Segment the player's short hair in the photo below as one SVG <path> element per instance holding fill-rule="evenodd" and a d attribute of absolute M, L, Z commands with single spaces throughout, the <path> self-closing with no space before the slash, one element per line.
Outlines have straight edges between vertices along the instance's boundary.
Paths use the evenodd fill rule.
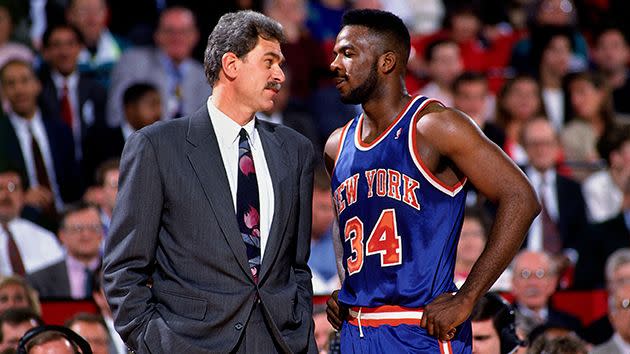
<path fill-rule="evenodd" d="M 410 36 L 407 28 L 401 19 L 392 13 L 380 10 L 368 9 L 354 9 L 345 13 L 342 20 L 342 26 L 353 26 L 353 25 L 366 27 L 373 33 L 382 38 L 381 43 L 383 47 L 383 51 L 394 51 L 399 55 L 405 66 L 408 60 L 410 52 Z"/>
<path fill-rule="evenodd" d="M 239 58 L 245 57 L 258 43 L 259 37 L 268 40 L 275 40 L 282 43 L 285 39 L 281 25 L 276 21 L 262 14 L 250 10 L 246 10 L 226 14 L 221 17 L 208 38 L 207 46 L 204 55 L 204 68 L 206 77 L 210 85 L 213 86 L 219 78 L 219 73 L 222 66 L 222 58 L 224 54 L 230 52 L 235 54 Z"/>

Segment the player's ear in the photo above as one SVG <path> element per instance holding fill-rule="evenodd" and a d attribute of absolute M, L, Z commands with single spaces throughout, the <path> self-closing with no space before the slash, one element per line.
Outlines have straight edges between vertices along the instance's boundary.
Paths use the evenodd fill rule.
<path fill-rule="evenodd" d="M 379 57 L 379 60 L 378 65 L 380 69 L 383 73 L 389 73 L 395 69 L 397 64 L 397 58 L 396 54 L 392 51 L 387 51 Z"/>

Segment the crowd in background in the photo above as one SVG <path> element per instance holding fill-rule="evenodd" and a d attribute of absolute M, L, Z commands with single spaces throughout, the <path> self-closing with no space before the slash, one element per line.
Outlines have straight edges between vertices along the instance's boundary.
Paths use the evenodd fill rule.
<path fill-rule="evenodd" d="M 259 10 L 282 24 L 287 41 L 283 45 L 286 81 L 271 112 L 259 112 L 258 118 L 289 126 L 309 138 L 320 153 L 327 136 L 359 112 L 361 107 L 341 104 L 328 67 L 342 15 L 347 9 L 369 7 L 391 11 L 403 19 L 413 37 L 406 81 L 409 93 L 429 96 L 466 113 L 528 176 L 544 207 L 532 225 L 521 252 L 492 289 L 514 297 L 520 338 L 548 338 L 571 333 L 585 345 L 605 345 L 609 339 L 630 347 L 628 296 L 630 265 L 630 24 L 624 17 L 630 14 L 630 4 L 623 0 L 380 0 L 241 0 L 225 1 L 159 0 L 0 0 L 0 317 L 0 353 L 9 353 L 25 330 L 42 323 L 39 299 L 95 299 L 101 315 L 81 315 L 68 320 L 69 327 L 99 344 L 100 352 L 119 353 L 126 352 L 113 328 L 111 316 L 100 289 L 98 277 L 103 248 L 116 198 L 119 160 L 126 140 L 136 130 L 162 120 L 176 119 L 200 109 L 211 92 L 202 65 L 207 36 L 222 13 L 243 9 Z M 311 263 L 315 293 L 323 296 L 339 286 L 332 242 L 333 211 L 327 174 L 321 167 L 315 172 Z M 454 282 L 461 286 L 484 247 L 493 215 L 493 203 L 477 193 L 469 184 L 466 217 L 460 238 Z M 554 310 L 548 299 L 558 290 L 606 289 L 610 293 L 609 316 L 584 327 L 573 315 Z M 325 348 L 330 332 L 323 309 L 316 306 L 314 316 L 319 347 Z"/>

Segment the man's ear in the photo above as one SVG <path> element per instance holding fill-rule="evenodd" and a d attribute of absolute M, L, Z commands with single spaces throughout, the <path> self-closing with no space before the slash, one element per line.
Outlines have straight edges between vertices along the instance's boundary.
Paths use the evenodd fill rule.
<path fill-rule="evenodd" d="M 238 72 L 240 67 L 240 60 L 233 52 L 228 52 L 223 55 L 221 60 L 222 66 L 222 70 L 224 74 L 228 79 L 233 80 L 238 76 Z"/>
<path fill-rule="evenodd" d="M 393 52 L 391 51 L 387 51 L 379 57 L 379 59 L 378 66 L 382 73 L 389 73 L 395 69 L 398 64 L 398 59 L 397 55 Z"/>

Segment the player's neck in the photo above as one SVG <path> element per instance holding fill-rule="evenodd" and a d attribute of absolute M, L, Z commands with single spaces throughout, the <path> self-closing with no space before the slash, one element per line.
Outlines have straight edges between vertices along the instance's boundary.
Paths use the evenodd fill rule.
<path fill-rule="evenodd" d="M 395 94 L 384 94 L 373 98 L 364 103 L 362 106 L 364 113 L 364 128 L 366 124 L 369 128 L 370 132 L 376 131 L 378 134 L 388 128 L 392 121 L 396 119 L 400 113 L 411 100 L 411 96 L 405 91 L 396 92 Z"/>

